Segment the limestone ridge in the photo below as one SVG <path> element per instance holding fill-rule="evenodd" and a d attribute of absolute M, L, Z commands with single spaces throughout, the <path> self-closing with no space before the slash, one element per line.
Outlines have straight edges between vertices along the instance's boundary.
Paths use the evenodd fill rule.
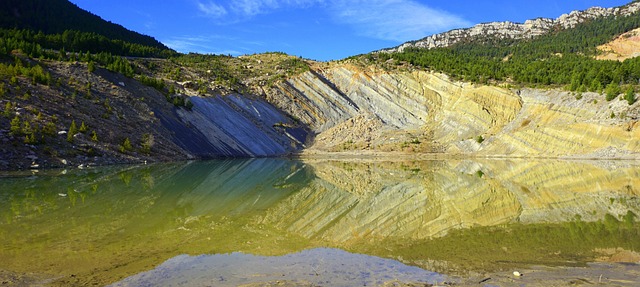
<path fill-rule="evenodd" d="M 432 35 L 417 41 L 408 42 L 394 48 L 381 50 L 381 52 L 402 52 L 404 49 L 413 47 L 430 49 L 437 48 L 448 47 L 462 41 L 483 37 L 495 37 L 501 39 L 527 39 L 542 35 L 555 29 L 568 29 L 573 27 L 588 20 L 604 17 L 613 16 L 627 16 L 636 13 L 640 10 L 640 2 L 635 2 L 624 6 L 612 8 L 593 7 L 583 11 L 573 11 L 567 14 L 562 15 L 556 19 L 544 18 L 540 18 L 528 20 L 523 23 L 516 23 L 508 21 L 500 22 L 481 23 L 470 28 L 456 29 L 443 33 Z"/>

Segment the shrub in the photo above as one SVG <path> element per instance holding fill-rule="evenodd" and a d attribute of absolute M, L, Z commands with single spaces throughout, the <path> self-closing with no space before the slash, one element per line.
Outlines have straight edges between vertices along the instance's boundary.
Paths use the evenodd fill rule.
<path fill-rule="evenodd" d="M 82 133 L 86 133 L 88 129 L 84 122 L 84 120 L 81 124 L 80 129 L 79 127 L 79 132 Z"/>
<path fill-rule="evenodd" d="M 624 99 L 627 100 L 627 101 L 629 105 L 633 105 L 636 101 L 635 91 L 634 91 L 633 87 L 629 87 L 625 93 Z"/>
<path fill-rule="evenodd" d="M 122 144 L 120 145 L 119 150 L 122 153 L 126 153 L 124 152 L 130 151 L 133 149 L 129 138 L 127 138 L 129 137 L 125 138 Z"/>
<path fill-rule="evenodd" d="M 616 98 L 620 93 L 620 89 L 619 85 L 612 82 L 609 84 L 608 84 L 605 90 L 606 96 L 606 100 L 609 101 L 610 101 Z"/>
<path fill-rule="evenodd" d="M 24 143 L 27 144 L 36 144 L 37 142 L 36 138 L 34 133 L 30 133 L 32 134 L 25 135 Z"/>
<path fill-rule="evenodd" d="M 4 111 L 3 112 L 3 116 L 7 117 L 7 118 L 11 116 L 13 109 L 13 104 L 11 102 L 7 102 L 5 105 Z"/>
<path fill-rule="evenodd" d="M 75 121 L 76 120 L 72 120 L 72 122 L 69 128 L 67 135 L 67 141 L 71 143 L 72 143 L 74 139 L 74 135 L 79 131 L 77 131 L 77 127 Z"/>
<path fill-rule="evenodd" d="M 193 106 L 193 104 L 190 100 L 186 100 L 184 105 L 187 110 L 192 110 Z"/>
<path fill-rule="evenodd" d="M 12 120 L 10 124 L 10 134 L 14 135 L 15 136 L 22 135 L 22 130 L 20 118 L 17 116 L 15 116 Z"/>
<path fill-rule="evenodd" d="M 141 143 L 142 152 L 149 154 L 151 151 L 152 146 L 153 148 L 154 142 L 154 137 L 152 134 L 146 133 L 142 136 Z"/>
<path fill-rule="evenodd" d="M 54 123 L 52 122 L 47 122 L 43 128 L 42 131 L 45 135 L 52 136 L 54 136 L 56 133 L 56 127 Z"/>

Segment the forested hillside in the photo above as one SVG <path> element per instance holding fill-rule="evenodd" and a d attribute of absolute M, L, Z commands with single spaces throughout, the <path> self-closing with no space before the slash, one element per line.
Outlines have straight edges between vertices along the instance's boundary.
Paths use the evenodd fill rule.
<path fill-rule="evenodd" d="M 62 34 L 68 30 L 72 30 L 97 34 L 112 40 L 119 40 L 160 49 L 167 49 L 167 47 L 152 37 L 128 30 L 120 25 L 106 21 L 95 15 L 79 8 L 74 4 L 66 0 L 4 0 L 0 2 L 0 27 L 5 28 L 27 29 L 37 33 L 39 30 L 45 34 Z"/>
<path fill-rule="evenodd" d="M 425 49 L 421 48 L 408 48 L 401 52 L 389 53 L 376 53 L 357 57 L 384 63 L 392 59 L 398 64 L 406 63 L 431 70 L 441 72 L 461 80 L 479 83 L 505 83 L 529 86 L 562 86 L 579 93 L 589 91 L 607 93 L 609 100 L 623 91 L 628 92 L 630 105 L 634 100 L 631 96 L 635 88 L 640 82 L 640 58 L 629 59 L 623 62 L 596 60 L 595 56 L 599 53 L 596 47 L 610 41 L 620 34 L 640 27 L 640 16 L 635 14 L 624 17 L 604 17 L 582 23 L 571 29 L 559 30 L 531 39 L 501 39 L 490 37 L 469 39 L 446 48 Z"/>

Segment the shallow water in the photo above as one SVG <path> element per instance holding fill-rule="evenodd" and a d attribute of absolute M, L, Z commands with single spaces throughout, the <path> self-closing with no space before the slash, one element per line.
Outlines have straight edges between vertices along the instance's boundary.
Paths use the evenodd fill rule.
<path fill-rule="evenodd" d="M 52 170 L 29 174 L 6 174 L 0 178 L 0 274 L 4 282 L 62 285 L 146 285 L 235 286 L 277 281 L 306 286 L 382 285 L 389 282 L 451 282 L 474 275 L 539 265 L 548 266 L 587 266 L 588 262 L 612 260 L 621 253 L 632 254 L 640 248 L 640 228 L 635 215 L 640 213 L 640 163 L 623 161 L 490 160 L 411 161 L 401 160 L 321 160 L 251 159 L 109 167 L 79 170 Z"/>

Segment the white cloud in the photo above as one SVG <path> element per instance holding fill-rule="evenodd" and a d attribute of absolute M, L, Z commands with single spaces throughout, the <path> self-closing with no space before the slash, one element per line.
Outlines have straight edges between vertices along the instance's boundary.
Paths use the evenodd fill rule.
<path fill-rule="evenodd" d="M 239 14 L 246 16 L 252 16 L 265 13 L 270 10 L 277 9 L 278 5 L 277 1 L 273 0 L 236 0 L 231 4 L 231 8 Z"/>
<path fill-rule="evenodd" d="M 314 4 L 322 3 L 326 0 L 236 0 L 234 1 L 216 1 L 221 3 L 228 2 L 224 5 L 210 1 L 206 4 L 199 1 L 197 3 L 199 10 L 201 11 L 207 16 L 215 18 L 220 18 L 224 16 L 245 17 L 251 17 L 256 15 L 269 13 L 281 8 L 292 8 L 308 7 Z"/>
<path fill-rule="evenodd" d="M 222 6 L 210 1 L 206 3 L 205 3 L 198 1 L 197 3 L 198 9 L 202 12 L 207 16 L 214 17 L 216 18 L 224 16 L 228 13 L 226 9 Z"/>
<path fill-rule="evenodd" d="M 460 17 L 445 11 L 435 9 L 414 0 L 247 0 L 225 1 L 210 1 L 205 3 L 198 1 L 198 9 L 207 16 L 223 21 L 218 23 L 236 23 L 261 14 L 271 13 L 279 9 L 294 8 L 306 8 L 314 6 L 322 11 L 327 12 L 335 22 L 352 27 L 356 33 L 362 36 L 378 39 L 400 42 L 419 39 L 432 34 L 456 28 L 467 27 L 473 24 Z"/>
<path fill-rule="evenodd" d="M 334 0 L 330 8 L 332 15 L 336 21 L 353 26 L 358 34 L 373 38 L 400 42 L 410 40 L 415 40 L 436 33 L 455 28 L 471 26 L 469 22 L 448 12 L 437 10 L 411 0 L 354 0 L 350 1 L 340 0 Z"/>
<path fill-rule="evenodd" d="M 222 49 L 218 49 L 215 47 L 217 42 L 221 41 L 233 41 L 237 39 L 216 35 L 211 36 L 195 36 L 173 37 L 167 40 L 161 41 L 168 47 L 182 53 L 194 52 L 206 54 L 225 54 L 240 55 L 244 53 L 234 50 Z"/>

